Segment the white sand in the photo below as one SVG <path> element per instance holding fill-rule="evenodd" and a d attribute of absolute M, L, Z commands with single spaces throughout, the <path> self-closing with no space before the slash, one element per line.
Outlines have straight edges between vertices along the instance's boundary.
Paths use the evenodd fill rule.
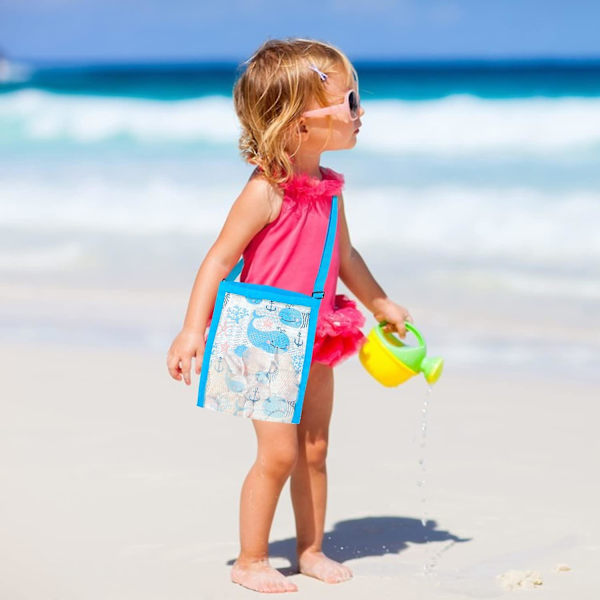
<path fill-rule="evenodd" d="M 422 410 L 427 388 L 422 378 L 391 390 L 379 386 L 353 358 L 336 369 L 336 399 L 331 432 L 326 552 L 354 569 L 354 580 L 333 586 L 296 574 L 290 577 L 300 588 L 295 598 L 497 598 L 518 593 L 543 598 L 597 599 L 600 588 L 600 522 L 596 511 L 600 501 L 597 460 L 600 453 L 598 387 L 569 380 L 538 381 L 511 374 L 459 373 L 449 365 L 430 397 L 425 458 L 425 485 L 418 487 Z M 238 510 L 240 485 L 256 454 L 253 430 L 249 421 L 196 408 L 196 383 L 190 388 L 168 379 L 163 355 L 66 347 L 4 345 L 0 350 L 2 373 L 0 465 L 4 491 L 0 496 L 0 598 L 8 600 L 119 600 L 259 598 L 258 594 L 229 583 L 230 564 L 238 553 Z M 274 567 L 286 567 L 294 559 L 293 517 L 287 484 L 273 523 L 270 548 Z M 543 583 L 531 590 L 507 591 L 499 576 L 513 571 L 538 573 Z M 438 560 L 429 577 L 422 576 L 425 560 Z M 420 519 L 425 513 L 429 521 L 426 547 Z"/>

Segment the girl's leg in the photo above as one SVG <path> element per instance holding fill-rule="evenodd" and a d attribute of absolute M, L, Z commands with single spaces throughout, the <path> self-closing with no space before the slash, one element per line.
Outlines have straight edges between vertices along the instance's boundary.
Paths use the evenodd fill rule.
<path fill-rule="evenodd" d="M 268 560 L 268 538 L 278 499 L 282 489 L 297 460 L 297 425 L 252 420 L 257 436 L 257 458 L 250 470 L 242 486 L 240 508 L 240 532 L 241 552 L 231 571 L 232 581 L 254 590 L 262 592 L 274 592 L 297 591 L 297 586 L 278 571 L 270 566 Z"/>
<path fill-rule="evenodd" d="M 311 366 L 306 390 L 301 420 L 297 427 L 298 447 L 298 460 L 292 473 L 290 487 L 296 522 L 298 563 L 300 572 L 330 583 L 334 583 L 344 581 L 352 577 L 352 572 L 345 566 L 325 556 L 322 551 L 322 543 L 324 532 L 327 492 L 326 458 L 328 445 L 328 433 L 333 404 L 333 368 L 315 361 Z"/>

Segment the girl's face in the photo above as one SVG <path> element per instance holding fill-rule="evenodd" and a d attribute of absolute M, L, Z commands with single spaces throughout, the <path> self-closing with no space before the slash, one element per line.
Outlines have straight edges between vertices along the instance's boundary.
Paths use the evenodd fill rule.
<path fill-rule="evenodd" d="M 336 150 L 349 149 L 355 146 L 359 129 L 362 124 L 360 117 L 365 113 L 364 109 L 360 107 L 357 118 L 349 123 L 331 116 L 301 117 L 299 127 L 302 143 L 302 150 L 317 152 Z M 327 80 L 323 82 L 328 96 L 330 105 L 338 104 L 344 101 L 345 96 L 349 89 L 353 89 L 358 93 L 355 82 L 353 88 L 347 86 L 347 78 L 342 74 L 337 72 L 329 74 Z M 314 98 L 307 106 L 306 110 L 321 108 Z"/>

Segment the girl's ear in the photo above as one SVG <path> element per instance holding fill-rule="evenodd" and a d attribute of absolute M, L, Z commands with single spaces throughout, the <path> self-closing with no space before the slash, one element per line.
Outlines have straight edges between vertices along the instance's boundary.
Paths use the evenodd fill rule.
<path fill-rule="evenodd" d="M 286 133 L 286 149 L 294 154 L 298 151 L 301 144 L 305 142 L 309 134 L 308 128 L 303 118 L 300 118 L 292 123 Z"/>
<path fill-rule="evenodd" d="M 305 121 L 302 117 L 298 123 L 297 129 L 300 136 L 304 139 L 306 138 L 308 133 L 308 129 Z"/>

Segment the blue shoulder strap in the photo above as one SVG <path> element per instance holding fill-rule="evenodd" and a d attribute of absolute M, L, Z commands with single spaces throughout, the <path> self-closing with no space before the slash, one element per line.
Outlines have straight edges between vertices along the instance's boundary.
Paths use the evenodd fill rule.
<path fill-rule="evenodd" d="M 319 299 L 324 298 L 324 288 L 328 273 L 332 255 L 337 230 L 338 212 L 338 198 L 335 194 L 332 198 L 332 202 L 324 248 L 322 254 L 319 268 L 315 282 L 312 296 Z M 244 262 L 242 258 L 232 269 L 225 279 L 232 282 L 242 271 Z"/>
<path fill-rule="evenodd" d="M 338 212 L 338 198 L 334 195 L 332 198 L 332 202 L 327 232 L 319 269 L 315 282 L 312 296 L 320 299 L 324 298 L 324 288 L 328 273 L 332 255 L 337 228 Z"/>
<path fill-rule="evenodd" d="M 242 271 L 244 262 L 242 258 L 233 268 L 227 276 L 226 279 L 230 281 L 233 281 L 241 272 Z"/>

